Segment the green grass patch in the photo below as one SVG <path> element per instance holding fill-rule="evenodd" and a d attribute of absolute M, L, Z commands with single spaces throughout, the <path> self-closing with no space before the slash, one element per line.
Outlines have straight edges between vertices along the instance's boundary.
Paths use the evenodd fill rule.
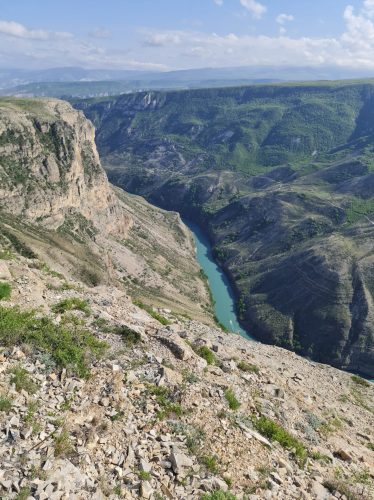
<path fill-rule="evenodd" d="M 57 314 L 62 314 L 68 311 L 78 310 L 83 312 L 86 316 L 90 316 L 91 311 L 87 301 L 76 297 L 64 299 L 52 306 L 52 311 Z"/>
<path fill-rule="evenodd" d="M 22 311 L 17 307 L 8 308 L 0 307 L 0 343 L 6 347 L 25 344 L 32 346 L 36 352 L 48 353 L 57 366 L 69 368 L 73 373 L 83 377 L 88 376 L 90 361 L 104 354 L 107 347 L 105 343 L 100 341 L 90 332 L 77 323 L 63 322 L 59 325 L 54 324 L 49 317 L 37 317 L 34 311 Z"/>
<path fill-rule="evenodd" d="M 282 447 L 288 450 L 293 451 L 295 456 L 300 463 L 304 464 L 308 455 L 307 450 L 302 442 L 288 432 L 280 425 L 274 421 L 262 415 L 260 418 L 253 420 L 253 424 L 256 430 L 269 440 L 278 442 Z"/>
<path fill-rule="evenodd" d="M 5 282 L 0 282 L 0 300 L 8 300 L 11 296 L 12 288 L 10 284 Z"/>
<path fill-rule="evenodd" d="M 205 359 L 208 365 L 212 365 L 216 364 L 216 358 L 213 352 L 206 346 L 192 346 L 194 350 L 201 358 Z"/>
<path fill-rule="evenodd" d="M 35 394 L 38 389 L 38 384 L 34 382 L 30 376 L 29 372 L 24 368 L 19 365 L 10 369 L 9 373 L 11 374 L 10 383 L 15 385 L 15 389 L 19 392 L 23 390 L 30 394 Z"/>
<path fill-rule="evenodd" d="M 242 371 L 252 373 L 259 374 L 260 370 L 259 367 L 253 364 L 251 364 L 245 361 L 240 361 L 237 365 L 238 368 Z"/>
<path fill-rule="evenodd" d="M 11 409 L 12 408 L 12 404 L 11 400 L 7 396 L 1 395 L 0 396 L 0 412 L 8 413 Z"/>
<path fill-rule="evenodd" d="M 231 389 L 227 389 L 224 394 L 227 401 L 231 410 L 237 410 L 240 408 L 241 404 L 238 399 L 237 399 L 233 390 Z"/>
<path fill-rule="evenodd" d="M 237 500 L 237 497 L 233 494 L 229 492 L 226 492 L 222 490 L 219 490 L 212 493 L 208 493 L 202 496 L 200 500 Z"/>
<path fill-rule="evenodd" d="M 71 456 L 74 450 L 70 437 L 69 433 L 64 429 L 60 434 L 54 436 L 54 456 L 57 458 L 62 458 L 66 457 Z"/>
<path fill-rule="evenodd" d="M 156 400 L 159 405 L 160 409 L 157 413 L 157 417 L 159 420 L 163 420 L 168 417 L 173 415 L 178 417 L 182 415 L 183 410 L 179 402 L 176 402 L 170 389 L 164 386 L 148 385 L 147 388 L 147 393 L 156 397 Z"/>
<path fill-rule="evenodd" d="M 144 310 L 152 317 L 165 326 L 171 324 L 171 322 L 166 318 L 161 315 L 155 311 L 154 311 L 152 307 L 138 300 L 136 300 L 132 302 L 137 306 Z"/>
<path fill-rule="evenodd" d="M 204 466 L 207 470 L 213 474 L 218 474 L 219 470 L 218 464 L 216 456 L 208 455 L 203 455 L 200 459 L 200 461 Z"/>
<path fill-rule="evenodd" d="M 370 388 L 370 382 L 356 375 L 352 375 L 351 380 L 356 384 L 362 387 Z"/>

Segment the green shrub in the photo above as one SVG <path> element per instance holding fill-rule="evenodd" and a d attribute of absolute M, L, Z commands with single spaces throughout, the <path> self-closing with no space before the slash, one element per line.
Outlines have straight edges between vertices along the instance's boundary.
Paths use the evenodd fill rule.
<path fill-rule="evenodd" d="M 156 400 L 160 407 L 160 409 L 157 413 L 157 419 L 162 420 L 170 416 L 170 415 L 181 416 L 183 412 L 183 410 L 181 406 L 178 402 L 174 401 L 172 392 L 169 388 L 162 386 L 150 385 L 147 386 L 147 391 L 149 395 L 156 396 Z"/>
<path fill-rule="evenodd" d="M 11 401 L 7 396 L 1 395 L 0 396 L 0 412 L 3 412 L 8 413 L 11 409 L 12 405 Z"/>
<path fill-rule="evenodd" d="M 64 299 L 59 302 L 52 307 L 52 311 L 57 314 L 62 314 L 68 311 L 77 310 L 84 312 L 85 315 L 88 316 L 90 315 L 91 311 L 89 306 L 87 300 L 81 299 L 76 297 Z"/>
<path fill-rule="evenodd" d="M 152 477 L 151 473 L 146 471 L 138 471 L 137 473 L 140 480 L 145 481 L 149 481 Z"/>
<path fill-rule="evenodd" d="M 227 389 L 225 392 L 225 397 L 229 405 L 229 408 L 232 410 L 238 410 L 241 405 L 241 404 L 236 397 L 235 394 L 232 389 Z"/>
<path fill-rule="evenodd" d="M 30 394 L 34 394 L 38 390 L 38 386 L 31 378 L 27 370 L 19 365 L 9 370 L 9 372 L 11 375 L 10 383 L 15 385 L 16 391 L 20 392 L 23 390 Z"/>
<path fill-rule="evenodd" d="M 200 500 L 237 500 L 237 498 L 234 494 L 220 490 L 212 493 L 208 493 L 202 496 Z"/>
<path fill-rule="evenodd" d="M 200 459 L 201 462 L 210 473 L 217 474 L 219 470 L 219 469 L 217 461 L 217 457 L 209 455 L 203 455 Z"/>
<path fill-rule="evenodd" d="M 27 500 L 31 495 L 31 489 L 28 487 L 24 487 L 22 488 L 21 488 L 17 495 L 16 494 L 15 500 Z"/>
<path fill-rule="evenodd" d="M 206 346 L 193 346 L 194 351 L 202 358 L 205 359 L 208 364 L 208 365 L 212 365 L 216 364 L 216 358 L 213 352 Z"/>
<path fill-rule="evenodd" d="M 254 373 L 258 374 L 260 371 L 259 369 L 256 365 L 248 363 L 245 361 L 240 361 L 237 365 L 238 368 L 242 371 L 247 372 Z"/>
<path fill-rule="evenodd" d="M 28 344 L 38 352 L 49 354 L 57 366 L 70 368 L 72 372 L 80 376 L 87 376 L 89 372 L 88 368 L 90 359 L 102 355 L 105 351 L 107 345 L 99 340 L 89 331 L 76 324 L 66 324 L 55 325 L 49 317 L 37 318 L 34 311 L 22 311 L 17 307 L 8 308 L 0 307 L 0 344 L 7 346 L 12 346 L 24 344 Z"/>
<path fill-rule="evenodd" d="M 307 458 L 307 451 L 303 443 L 286 431 L 284 428 L 274 421 L 266 417 L 263 416 L 258 419 L 253 419 L 253 424 L 257 431 L 267 438 L 272 441 L 276 441 L 281 444 L 282 447 L 288 450 L 293 450 L 297 459 L 303 464 L 304 464 Z"/>
<path fill-rule="evenodd" d="M 125 344 L 129 346 L 135 345 L 141 341 L 141 337 L 140 333 L 130 328 L 125 325 L 122 325 L 118 326 L 114 326 L 108 329 L 109 331 L 110 332 L 120 336 Z"/>
<path fill-rule="evenodd" d="M 60 457 L 62 458 L 70 456 L 73 453 L 74 449 L 68 432 L 64 430 L 59 434 L 54 436 L 54 448 L 55 446 L 54 453 L 55 457 Z"/>
<path fill-rule="evenodd" d="M 10 298 L 12 289 L 11 285 L 5 282 L 0 282 L 0 300 L 6 300 Z"/>
<path fill-rule="evenodd" d="M 366 388 L 370 387 L 370 382 L 356 375 L 352 375 L 351 380 L 356 384 Z"/>

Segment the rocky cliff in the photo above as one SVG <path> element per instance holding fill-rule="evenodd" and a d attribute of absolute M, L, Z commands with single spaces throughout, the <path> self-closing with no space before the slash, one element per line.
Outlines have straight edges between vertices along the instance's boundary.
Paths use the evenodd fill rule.
<path fill-rule="evenodd" d="M 0 223 L 0 242 L 11 251 L 19 251 L 25 246 L 24 254 L 37 256 L 49 265 L 57 266 L 65 278 L 72 277 L 95 285 L 106 281 L 121 283 L 135 299 L 169 308 L 205 321 L 212 321 L 210 299 L 193 255 L 193 242 L 177 214 L 156 209 L 143 200 L 114 189 L 101 166 L 94 139 L 95 131 L 91 122 L 65 102 L 52 99 L 14 99 L 2 98 L 0 103 L 0 208 L 2 215 Z"/>
<path fill-rule="evenodd" d="M 44 226 L 57 228 L 65 221 L 66 217 L 73 217 L 77 213 L 106 231 L 125 232 L 129 223 L 109 185 L 106 175 L 101 167 L 94 140 L 95 134 L 94 127 L 81 113 L 74 110 L 68 103 L 57 100 L 31 100 L 1 99 L 0 104 L 0 194 L 2 207 L 15 215 L 20 215 L 31 221 L 43 221 Z"/>

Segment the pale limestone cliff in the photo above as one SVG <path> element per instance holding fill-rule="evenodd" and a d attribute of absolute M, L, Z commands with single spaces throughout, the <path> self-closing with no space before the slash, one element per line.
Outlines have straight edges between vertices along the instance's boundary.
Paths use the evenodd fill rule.
<path fill-rule="evenodd" d="M 131 220 L 125 216 L 116 196 L 112 191 L 104 171 L 101 167 L 94 140 L 95 134 L 94 127 L 81 113 L 76 111 L 66 102 L 50 99 L 30 100 L 2 99 L 0 105 L 0 202 L 3 209 L 16 215 L 21 215 L 32 221 L 42 221 L 46 227 L 57 228 L 65 221 L 66 217 L 74 218 L 77 213 L 106 232 L 125 232 L 131 224 Z"/>

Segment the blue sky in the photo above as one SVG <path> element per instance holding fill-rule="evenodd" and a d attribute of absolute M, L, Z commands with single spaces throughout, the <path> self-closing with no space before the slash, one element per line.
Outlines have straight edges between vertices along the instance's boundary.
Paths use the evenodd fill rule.
<path fill-rule="evenodd" d="M 263 65 L 315 66 L 334 65 L 348 67 L 374 68 L 374 0 L 136 0 L 0 0 L 0 67 L 17 67 L 40 68 L 75 65 L 93 68 L 172 70 L 185 68 Z"/>

